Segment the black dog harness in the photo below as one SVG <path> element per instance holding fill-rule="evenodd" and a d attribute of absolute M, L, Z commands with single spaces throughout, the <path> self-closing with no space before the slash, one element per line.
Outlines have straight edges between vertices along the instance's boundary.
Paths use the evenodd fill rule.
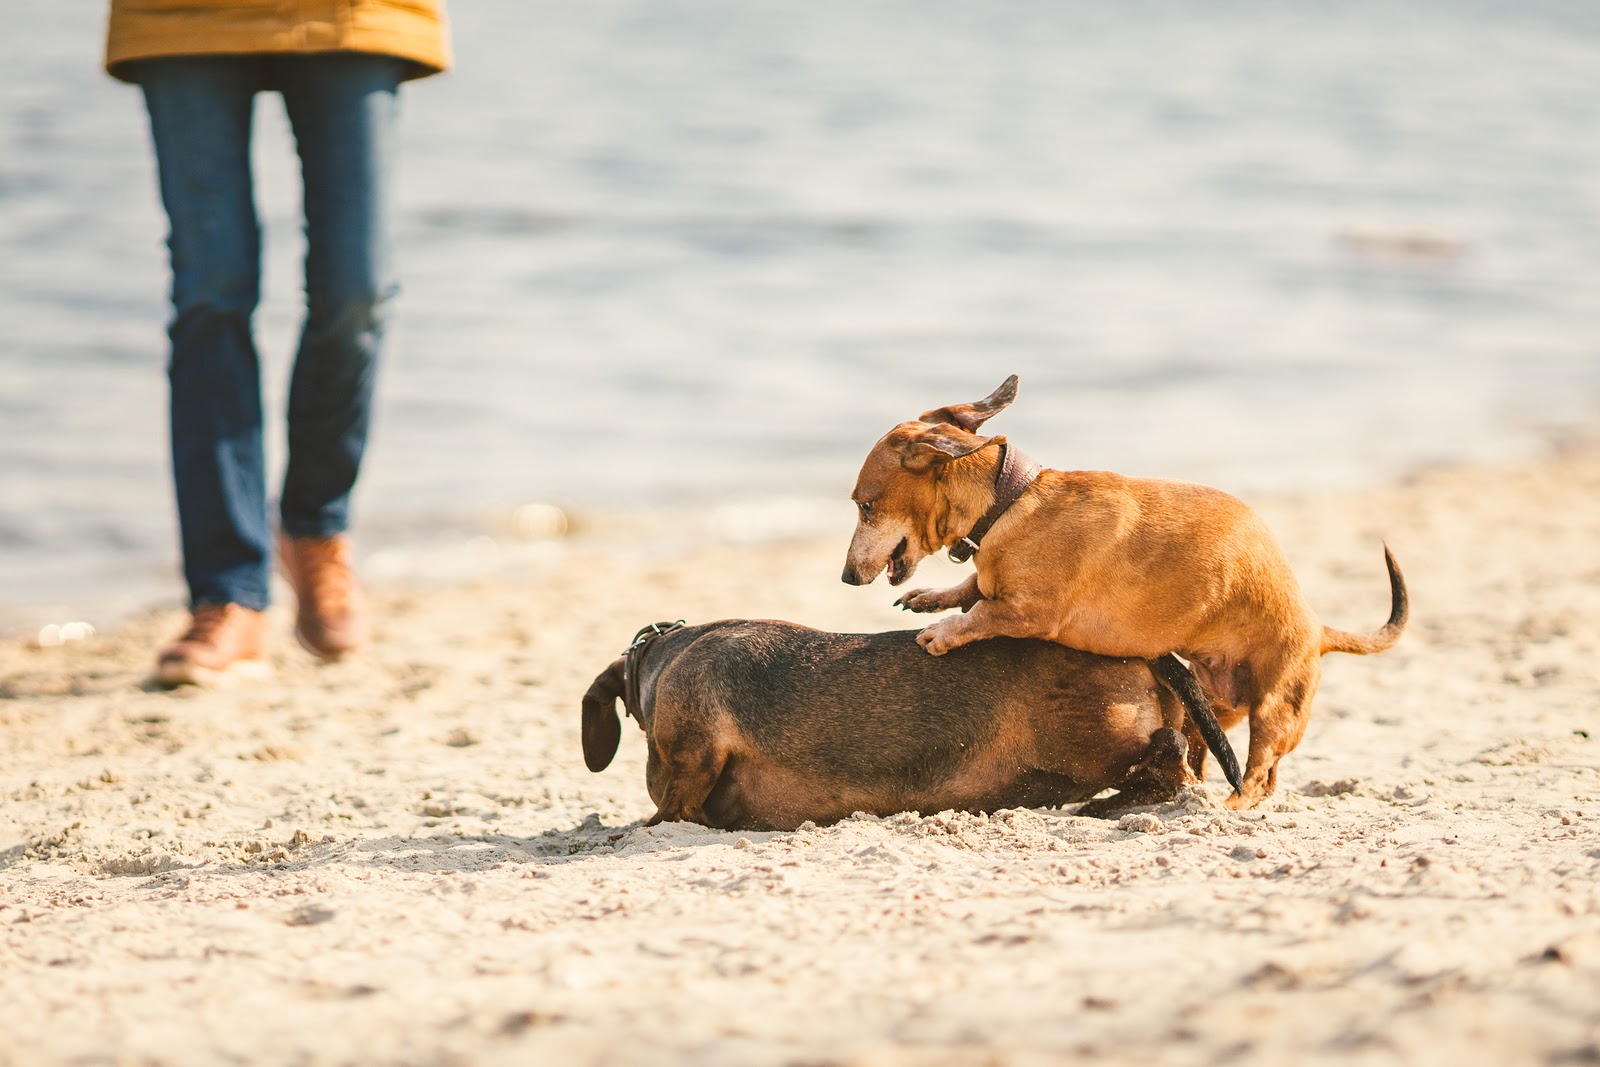
<path fill-rule="evenodd" d="M 640 668 L 645 650 L 656 638 L 685 627 L 684 619 L 673 622 L 661 622 L 649 624 L 639 630 L 630 646 L 623 651 L 623 696 L 625 713 L 640 721 L 640 705 L 641 695 Z"/>
<path fill-rule="evenodd" d="M 956 563 L 965 562 L 978 551 L 982 539 L 1006 510 L 1013 504 L 1042 471 L 1042 466 L 1022 452 L 1006 443 L 1001 443 L 1001 463 L 996 473 L 994 502 L 985 514 L 965 536 L 952 545 L 948 552 L 949 558 Z"/>

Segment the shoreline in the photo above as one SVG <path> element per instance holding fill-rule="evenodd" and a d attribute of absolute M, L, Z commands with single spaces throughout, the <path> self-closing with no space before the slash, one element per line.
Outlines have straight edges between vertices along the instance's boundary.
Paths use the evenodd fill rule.
<path fill-rule="evenodd" d="M 1036 1064 L 1089 1055 L 1159 1063 L 1586 1062 L 1600 1053 L 1600 510 L 1600 444 L 1571 442 L 1534 461 L 1438 467 L 1386 486 L 1255 498 L 1324 622 L 1367 631 L 1388 612 L 1380 541 L 1393 547 L 1411 589 L 1413 619 L 1398 648 L 1375 657 L 1329 656 L 1305 742 L 1283 761 L 1278 794 L 1253 812 L 1226 812 L 1219 775 L 1170 803 L 1107 822 L 1055 810 L 908 814 L 785 833 L 725 833 L 677 824 L 644 829 L 643 740 L 630 726 L 608 771 L 588 774 L 578 748 L 579 696 L 641 624 L 660 618 L 774 617 L 839 631 L 910 628 L 884 584 L 851 589 L 836 580 L 848 535 L 704 545 L 685 554 L 611 553 L 574 536 L 537 565 L 451 584 L 374 584 L 379 641 L 363 659 L 321 668 L 292 645 L 286 608 L 275 607 L 272 681 L 216 691 L 149 692 L 139 682 L 182 612 L 150 611 L 87 641 L 48 650 L 0 639 L 0 726 L 12 744 L 0 821 L 0 1013 L 13 1062 L 347 1062 L 769 1064 Z M 961 569 L 930 559 L 915 580 L 936 585 Z"/>
<path fill-rule="evenodd" d="M 691 506 L 661 505 L 632 508 L 543 500 L 488 504 L 454 510 L 441 519 L 388 518 L 354 527 L 360 574 L 371 586 L 426 589 L 482 580 L 521 580 L 557 565 L 564 555 L 689 558 L 703 544 L 741 548 L 847 535 L 854 517 L 844 479 L 837 497 L 737 494 Z M 144 559 L 144 577 L 107 596 L 85 595 L 0 603 L 0 641 L 35 639 L 45 627 L 87 623 L 97 631 L 116 630 L 149 615 L 177 611 L 184 605 L 183 581 L 174 539 L 169 575 L 160 578 Z M 1343 496 L 1377 491 L 1452 472 L 1515 470 L 1600 445 L 1600 440 L 1569 426 L 1552 424 L 1532 435 L 1543 444 L 1508 451 L 1492 459 L 1443 459 L 1419 461 L 1390 478 L 1376 471 L 1367 479 L 1301 488 L 1279 487 L 1250 492 L 1227 490 L 1265 514 L 1281 503 L 1312 496 Z M 273 586 L 275 607 L 292 595 L 275 572 Z"/>

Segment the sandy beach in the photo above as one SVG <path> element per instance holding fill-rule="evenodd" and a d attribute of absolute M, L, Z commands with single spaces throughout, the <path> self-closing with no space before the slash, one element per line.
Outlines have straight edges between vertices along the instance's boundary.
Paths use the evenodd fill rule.
<path fill-rule="evenodd" d="M 1388 612 L 1380 543 L 1392 545 L 1411 585 L 1412 625 L 1397 649 L 1372 659 L 1330 656 L 1306 741 L 1282 764 L 1280 792 L 1257 811 L 1227 812 L 1218 776 L 1171 804 L 1100 822 L 1057 810 L 908 814 L 785 833 L 724 833 L 682 824 L 644 829 L 643 737 L 627 722 L 618 761 L 598 776 L 583 768 L 578 734 L 580 694 L 643 622 L 772 616 L 843 631 L 904 628 L 885 585 L 849 589 L 837 580 L 849 522 L 833 538 L 708 540 L 700 552 L 653 551 L 649 524 L 611 542 L 592 533 L 496 548 L 508 562 L 460 585 L 378 582 L 379 642 L 361 661 L 320 668 L 292 644 L 283 607 L 271 682 L 216 691 L 151 692 L 142 685 L 155 647 L 182 625 L 170 610 L 61 647 L 0 644 L 0 728 L 6 736 L 0 838 L 0 1064 L 1039 1064 L 1085 1059 L 1148 1063 L 1595 1063 L 1600 1050 L 1600 448 L 1573 446 L 1538 462 L 1437 470 L 1386 488 L 1257 498 L 1325 622 L 1365 631 Z"/>

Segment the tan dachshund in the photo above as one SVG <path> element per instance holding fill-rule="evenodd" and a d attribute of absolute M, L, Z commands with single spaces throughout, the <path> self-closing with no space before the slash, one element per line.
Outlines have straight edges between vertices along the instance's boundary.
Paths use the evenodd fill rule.
<path fill-rule="evenodd" d="M 1088 805 L 1078 813 L 1104 815 L 1125 807 L 1169 800 L 1189 777 L 1183 772 L 1190 738 L 1163 726 L 1174 698 L 1141 661 L 1101 658 L 1036 640 L 989 640 L 935 659 L 918 648 L 916 630 L 871 634 L 834 634 L 784 622 L 729 620 L 690 627 L 665 623 L 645 627 L 628 650 L 597 677 L 582 701 L 582 745 L 587 766 L 598 773 L 611 763 L 620 742 L 619 699 L 645 732 L 648 747 L 646 785 L 657 808 L 646 825 L 684 820 L 727 829 L 792 829 L 807 821 L 826 824 L 859 811 L 874 814 L 1053 806 L 1086 801 L 1109 787 L 1121 792 Z"/>
<path fill-rule="evenodd" d="M 1242 787 L 1228 801 L 1231 808 L 1251 807 L 1275 791 L 1277 763 L 1301 741 L 1320 678 L 1321 656 L 1331 651 L 1371 655 L 1394 646 L 1406 623 L 1409 600 L 1394 556 L 1384 547 L 1391 589 L 1391 617 L 1377 633 L 1364 636 L 1321 625 L 1273 537 L 1259 516 L 1239 500 L 1216 489 L 1177 481 L 1131 478 L 1112 473 L 1041 470 L 1018 457 L 1003 436 L 979 437 L 975 431 L 1016 398 L 1015 374 L 983 401 L 935 409 L 893 428 L 868 453 L 852 495 L 859 513 L 842 580 L 864 586 L 887 569 L 891 585 L 906 582 L 922 558 L 943 548 L 976 551 L 976 573 L 949 590 L 914 590 L 896 601 L 911 612 L 963 609 L 921 630 L 918 643 L 935 655 L 996 636 L 1042 638 L 1103 655 L 1153 660 L 1175 652 L 1189 661 L 1224 727 L 1249 718 L 1249 749 Z"/>

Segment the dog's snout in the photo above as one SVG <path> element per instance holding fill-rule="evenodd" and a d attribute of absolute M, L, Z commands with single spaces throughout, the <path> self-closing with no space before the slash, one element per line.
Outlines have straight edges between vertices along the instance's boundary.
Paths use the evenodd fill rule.
<path fill-rule="evenodd" d="M 853 565 L 847 562 L 842 571 L 841 579 L 844 583 L 855 586 L 860 586 L 862 582 L 858 573 Z"/>

